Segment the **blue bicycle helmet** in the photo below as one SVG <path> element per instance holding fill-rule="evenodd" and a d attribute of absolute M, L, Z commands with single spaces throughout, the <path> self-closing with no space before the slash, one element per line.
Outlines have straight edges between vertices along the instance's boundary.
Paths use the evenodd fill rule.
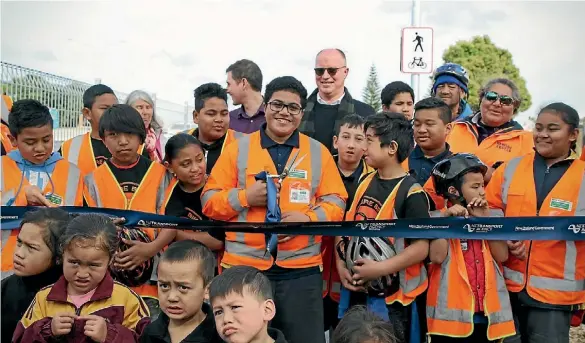
<path fill-rule="evenodd" d="M 465 68 L 458 64 L 454 63 L 446 63 L 436 69 L 434 77 L 434 82 L 439 77 L 443 75 L 449 75 L 453 76 L 459 80 L 467 87 L 469 82 L 468 74 Z"/>

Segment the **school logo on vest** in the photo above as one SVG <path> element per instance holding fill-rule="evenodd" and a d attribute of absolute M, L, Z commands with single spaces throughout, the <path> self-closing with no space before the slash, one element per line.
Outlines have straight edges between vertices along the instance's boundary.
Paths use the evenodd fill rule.
<path fill-rule="evenodd" d="M 552 208 L 559 209 L 567 211 L 571 211 L 572 209 L 572 202 L 563 200 L 561 199 L 552 198 L 550 202 L 550 207 Z"/>
<path fill-rule="evenodd" d="M 496 142 L 496 146 L 498 149 L 505 150 L 507 152 L 511 152 L 512 148 L 510 145 L 500 142 Z"/>

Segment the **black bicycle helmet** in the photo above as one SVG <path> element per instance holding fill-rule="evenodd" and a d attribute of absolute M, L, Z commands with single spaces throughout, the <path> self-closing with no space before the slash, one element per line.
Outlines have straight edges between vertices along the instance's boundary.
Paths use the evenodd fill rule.
<path fill-rule="evenodd" d="M 341 259 L 345 261 L 348 270 L 353 274 L 354 261 L 361 259 L 368 259 L 379 262 L 389 259 L 397 254 L 394 246 L 388 238 L 382 237 L 345 237 L 337 246 L 338 253 Z M 397 292 L 399 288 L 399 284 L 398 273 L 390 275 L 384 276 L 372 281 L 368 282 L 365 286 L 370 294 L 375 295 L 381 295 L 388 296 Z M 340 245 L 343 245 L 343 249 L 341 249 Z"/>
<path fill-rule="evenodd" d="M 431 172 L 435 188 L 435 192 L 439 195 L 448 198 L 453 197 L 448 192 L 449 186 L 454 186 L 458 189 L 460 185 L 459 182 L 461 177 L 471 170 L 479 170 L 484 175 L 486 174 L 488 167 L 473 154 L 463 153 L 457 153 L 437 163 Z"/>
<path fill-rule="evenodd" d="M 134 287 L 139 286 L 149 281 L 153 271 L 154 263 L 154 258 L 150 258 L 143 263 L 132 270 L 124 270 L 115 268 L 113 265 L 110 265 L 110 272 L 113 278 L 127 286 Z M 146 243 L 152 242 L 151 241 L 150 237 L 143 231 L 139 229 L 134 229 L 123 227 L 118 233 L 120 240 L 118 252 L 121 252 L 129 249 L 129 246 L 123 243 L 120 239 L 139 241 Z"/>

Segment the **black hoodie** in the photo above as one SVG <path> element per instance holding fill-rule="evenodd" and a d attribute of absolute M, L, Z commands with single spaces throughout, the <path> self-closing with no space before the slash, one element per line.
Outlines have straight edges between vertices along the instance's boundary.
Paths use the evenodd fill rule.
<path fill-rule="evenodd" d="M 273 328 L 268 328 L 268 333 L 271 338 L 275 340 L 275 343 L 287 343 L 287 341 L 283 334 L 280 330 Z"/>
<path fill-rule="evenodd" d="M 212 311 L 209 305 L 203 302 L 202 309 L 206 316 L 202 323 L 197 326 L 194 331 L 181 341 L 181 343 L 221 343 L 223 342 L 219 336 L 216 329 Z M 140 343 L 170 343 L 171 341 L 170 336 L 168 331 L 169 319 L 162 311 L 157 319 L 146 327 L 140 338 Z"/>
<path fill-rule="evenodd" d="M 1 342 L 11 342 L 16 327 L 38 291 L 43 288 L 56 282 L 62 274 L 62 266 L 55 266 L 40 274 L 31 276 L 23 277 L 12 275 L 2 280 L 0 285 L 1 299 Z"/>

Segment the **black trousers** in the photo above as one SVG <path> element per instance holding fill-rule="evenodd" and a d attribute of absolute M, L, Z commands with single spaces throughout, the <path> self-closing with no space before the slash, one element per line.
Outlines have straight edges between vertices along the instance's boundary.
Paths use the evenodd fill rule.
<path fill-rule="evenodd" d="M 276 314 L 273 320 L 271 321 L 270 326 L 281 330 L 289 343 L 325 343 L 323 306 L 322 297 L 322 275 L 319 273 L 290 280 L 270 280 L 274 291 L 276 310 Z"/>

